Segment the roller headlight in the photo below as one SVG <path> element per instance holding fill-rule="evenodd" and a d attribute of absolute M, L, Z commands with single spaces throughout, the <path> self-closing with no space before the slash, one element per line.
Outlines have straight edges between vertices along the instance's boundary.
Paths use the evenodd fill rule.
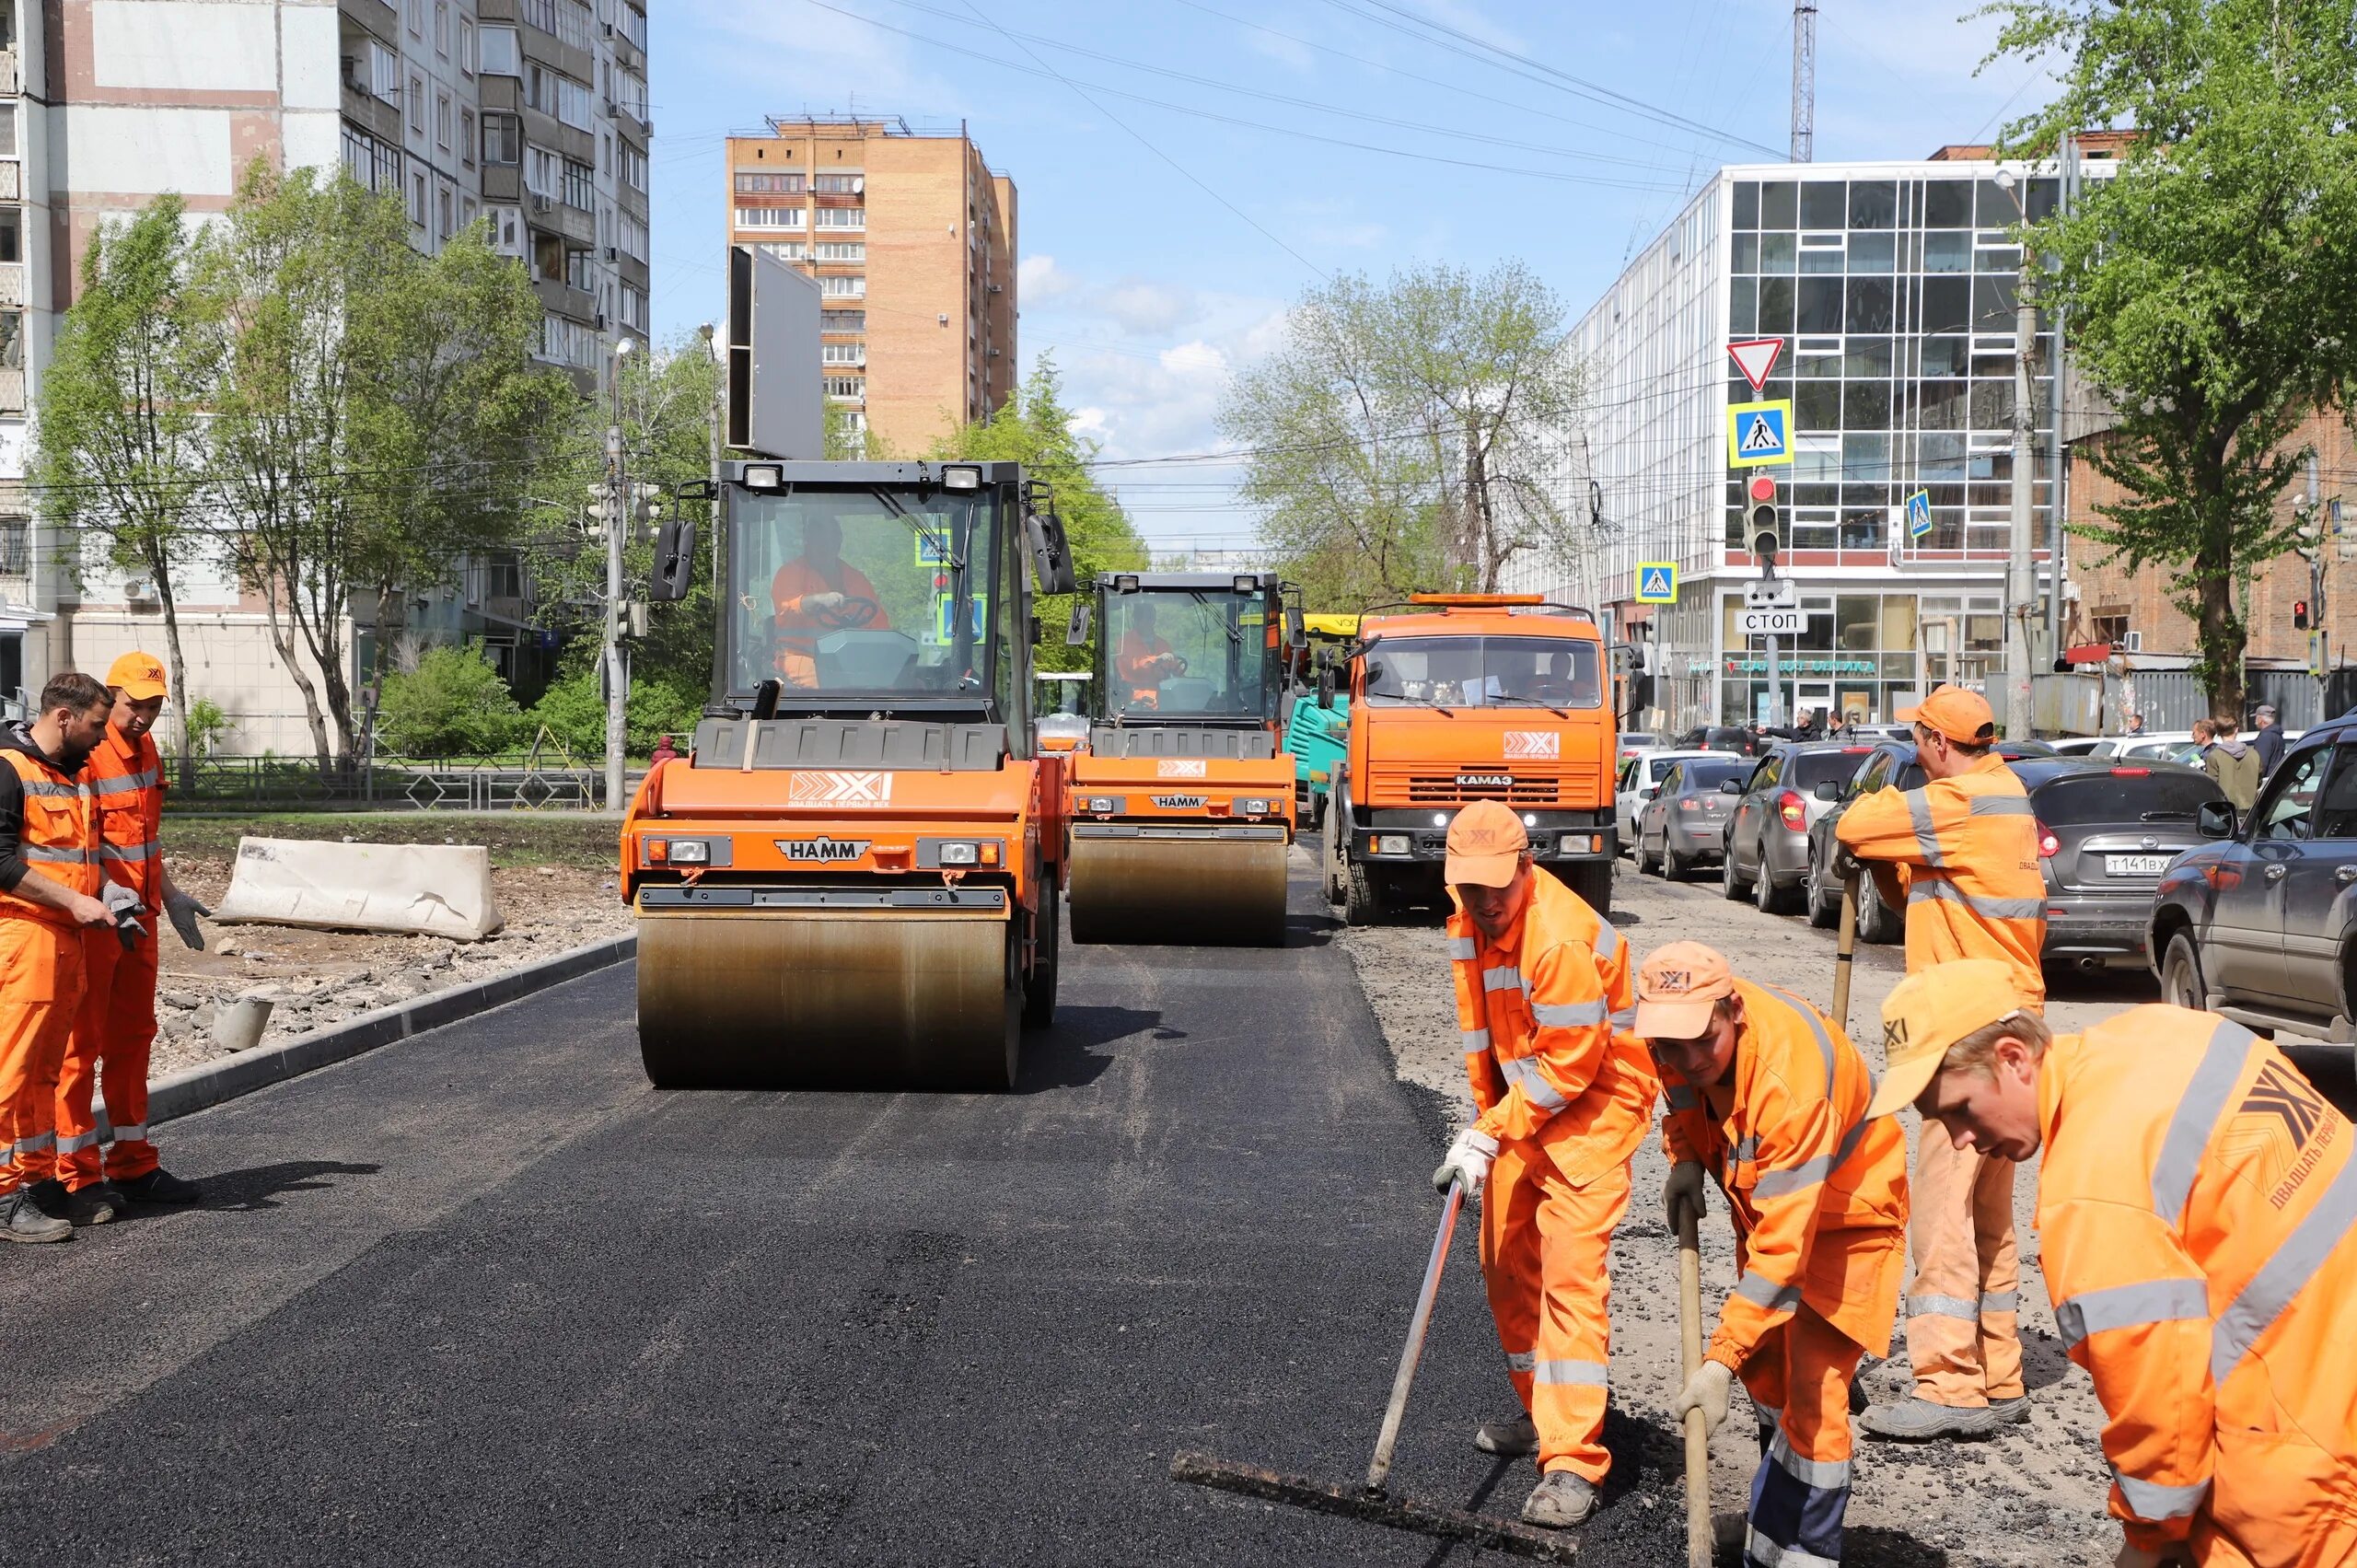
<path fill-rule="evenodd" d="M 676 865 L 702 865 L 710 863 L 710 846 L 705 841 L 693 839 L 673 839 L 668 842 L 668 861 Z"/>
<path fill-rule="evenodd" d="M 942 865 L 976 865 L 979 862 L 979 844 L 971 842 L 944 842 L 939 846 L 939 861 Z"/>

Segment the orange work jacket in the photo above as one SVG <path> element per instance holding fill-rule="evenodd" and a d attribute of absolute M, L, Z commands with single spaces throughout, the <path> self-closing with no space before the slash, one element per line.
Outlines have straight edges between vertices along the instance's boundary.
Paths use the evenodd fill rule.
<path fill-rule="evenodd" d="M 150 913 L 161 910 L 163 894 L 160 823 L 166 788 L 159 753 L 151 735 L 129 740 L 110 724 L 105 737 L 92 752 L 85 772 L 98 808 L 101 869 L 106 878 L 134 890 Z"/>
<path fill-rule="evenodd" d="M 94 798 L 85 776 L 66 774 L 38 753 L 20 725 L 0 740 L 0 755 L 16 772 L 21 784 L 23 818 L 17 852 L 32 875 L 41 876 L 86 897 L 98 897 L 101 879 Z M 71 915 L 11 892 L 0 893 L 0 917 L 31 919 L 72 930 L 80 929 Z"/>
<path fill-rule="evenodd" d="M 1147 679 L 1142 668 L 1147 660 L 1170 653 L 1170 644 L 1159 636 L 1147 637 L 1132 629 L 1124 633 L 1116 659 L 1116 671 L 1120 680 L 1131 688 L 1131 702 L 1134 704 L 1155 706 L 1158 697 L 1158 683 Z"/>
<path fill-rule="evenodd" d="M 1897 1279 L 1875 1289 L 1880 1272 L 1896 1268 L 1908 1208 L 1906 1137 L 1894 1118 L 1864 1119 L 1873 1093 L 1873 1075 L 1854 1045 L 1813 1006 L 1783 993 L 1737 980 L 1744 1013 L 1733 1065 L 1732 1101 L 1724 1119 L 1714 1118 L 1701 1094 L 1673 1070 L 1664 1069 L 1663 1141 L 1671 1161 L 1697 1161 L 1712 1171 L 1728 1200 L 1742 1252 L 1742 1277 L 1726 1300 L 1705 1355 L 1738 1372 L 1760 1339 L 1804 1302 L 1874 1355 L 1887 1355 L 1896 1311 Z"/>
<path fill-rule="evenodd" d="M 1837 837 L 1861 859 L 1898 864 L 1906 890 L 1906 958 L 1910 974 L 1955 958 L 1985 958 L 2003 960 L 2013 969 L 2017 988 L 2030 1004 L 2042 1006 L 2045 993 L 2041 967 L 2046 890 L 2038 862 L 2037 825 L 2025 787 L 1993 750 L 1961 775 L 1903 791 L 1889 787 L 1851 803 L 1836 821 Z"/>
<path fill-rule="evenodd" d="M 797 557 L 782 565 L 772 578 L 776 667 L 788 684 L 808 687 L 816 684 L 815 656 L 817 640 L 830 632 L 843 630 L 888 630 L 890 623 L 872 582 L 853 565 L 838 560 L 832 581 L 805 558 Z M 829 592 L 843 594 L 848 599 L 865 599 L 876 605 L 864 621 L 834 622 L 828 612 L 806 609 L 806 598 Z M 840 614 L 861 613 L 847 609 Z"/>
<path fill-rule="evenodd" d="M 2347 1310 L 2357 1291 L 2357 1176 L 2351 1125 L 2271 1045 L 2217 1016 L 2150 1004 L 2050 1042 L 2038 1086 L 2044 1157 L 2037 1208 L 2044 1272 L 2068 1354 L 2091 1374 L 2107 1418 L 2100 1441 L 2115 1479 L 2109 1504 L 2132 1543 L 2153 1550 L 2189 1540 L 2195 1560 L 2321 1568 L 2357 1560 L 2357 1355 L 2350 1349 Z"/>
<path fill-rule="evenodd" d="M 1537 1141 L 1563 1177 L 1578 1187 L 1627 1162 L 1643 1139 L 1659 1086 L 1650 1054 L 1631 1032 L 1634 1005 L 1631 955 L 1620 933 L 1548 871 L 1534 867 L 1532 890 L 1518 928 L 1494 945 L 1482 936 L 1460 907 L 1450 914 L 1446 937 L 1479 1130 L 1494 1138 Z"/>

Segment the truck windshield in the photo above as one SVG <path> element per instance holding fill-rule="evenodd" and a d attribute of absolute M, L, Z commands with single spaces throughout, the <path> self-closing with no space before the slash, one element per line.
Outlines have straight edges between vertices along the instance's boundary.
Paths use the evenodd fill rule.
<path fill-rule="evenodd" d="M 1271 714 L 1278 683 L 1279 631 L 1264 594 L 1203 589 L 1155 589 L 1105 595 L 1101 647 L 1109 670 L 1104 689 L 1108 717 L 1264 719 Z"/>
<path fill-rule="evenodd" d="M 728 690 L 745 693 L 767 678 L 781 680 L 787 702 L 796 696 L 981 696 L 993 691 L 992 645 L 997 624 L 994 498 L 986 493 L 913 493 L 872 488 L 826 488 L 773 493 L 733 491 L 729 540 Z"/>
<path fill-rule="evenodd" d="M 1603 704 L 1597 644 L 1568 637 L 1421 636 L 1379 638 L 1367 651 L 1366 695 L 1372 704 L 1425 703 L 1446 706 L 1543 705 L 1570 709 L 1596 709 Z"/>

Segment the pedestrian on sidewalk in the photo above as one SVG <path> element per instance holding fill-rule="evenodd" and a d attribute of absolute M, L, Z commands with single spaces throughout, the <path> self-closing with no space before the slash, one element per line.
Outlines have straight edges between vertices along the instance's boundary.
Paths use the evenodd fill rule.
<path fill-rule="evenodd" d="M 658 737 L 658 740 L 650 756 L 650 768 L 670 761 L 678 761 L 680 755 L 674 746 L 671 735 L 665 734 Z"/>
<path fill-rule="evenodd" d="M 1519 1412 L 1512 1419 L 1483 1424 L 1474 1441 L 1485 1453 L 1536 1456 L 1542 1476 L 1521 1510 L 1526 1522 L 1557 1528 L 1580 1524 L 1592 1513 L 1611 1460 L 1600 1438 L 1608 1400 L 1609 1260 L 1612 1237 L 1630 1200 L 1631 1159 L 1645 1132 L 1659 1086 L 1648 1056 L 1634 1036 L 1631 956 L 1619 932 L 1555 877 L 1534 865 L 1521 819 L 1494 800 L 1464 807 L 1447 830 L 1445 875 L 1455 905 L 1446 933 L 1477 1120 L 1457 1137 L 1433 1179 L 1445 1191 L 1453 1180 L 1481 1201 L 1480 1262 Z"/>
<path fill-rule="evenodd" d="M 2263 768 L 2255 749 L 2237 739 L 2235 725 L 2227 719 L 2196 721 L 2194 731 L 2197 741 L 2203 741 L 2202 766 L 2238 812 L 2247 812 L 2256 802 Z"/>
<path fill-rule="evenodd" d="M 1905 1260 L 1906 1142 L 1896 1123 L 1864 1121 L 1874 1079 L 1863 1057 L 1842 1032 L 1804 1000 L 1734 977 L 1721 953 L 1696 942 L 1666 945 L 1646 958 L 1636 980 L 1636 1032 L 1650 1046 L 1667 1100 L 1662 1137 L 1672 1166 L 1664 1198 L 1673 1232 L 1687 1211 L 1701 1218 L 1705 1173 L 1724 1194 L 1736 1233 L 1740 1280 L 1723 1303 L 1703 1361 L 1676 1400 L 1677 1414 L 1701 1408 L 1713 1431 L 1726 1418 L 1732 1382 L 1740 1376 L 1760 1421 L 1761 1460 L 1751 1483 L 1743 1562 L 1757 1568 L 1839 1563 L 1852 1479 L 1851 1391 L 1862 1356 L 1887 1354 Z"/>
<path fill-rule="evenodd" d="M 1906 964 L 1910 976 L 1958 957 L 2003 961 L 2028 1006 L 2043 1007 L 2044 892 L 2035 820 L 2025 787 L 1994 749 L 1994 714 L 1980 694 L 1945 684 L 1899 719 L 1910 722 L 1926 784 L 1908 791 L 1887 788 L 1854 802 L 1839 819 L 1836 837 L 1860 861 L 1872 864 L 1885 900 L 1906 908 Z M 1927 1121 L 1920 1143 L 1910 1200 L 1914 1272 L 1906 1295 L 1907 1341 L 1915 1385 L 1909 1400 L 1868 1411 L 1860 1423 L 1870 1434 L 1891 1439 L 1927 1440 L 1980 1434 L 2028 1418 L 2016 1319 L 2017 1260 L 2012 1162 L 1955 1146 L 1943 1131 Z"/>
<path fill-rule="evenodd" d="M 2272 703 L 2260 704 L 2255 711 L 2254 719 L 2256 728 L 2248 744 L 2259 758 L 2261 784 L 2270 776 L 2281 761 L 2285 744 L 2285 738 L 2278 718 L 2278 710 Z"/>
<path fill-rule="evenodd" d="M 211 912 L 172 883 L 161 856 L 160 828 L 166 784 L 160 753 L 150 733 L 167 700 L 167 671 L 155 656 L 134 651 L 115 660 L 107 678 L 112 703 L 107 733 L 91 754 L 87 774 L 98 807 L 101 866 L 107 885 L 128 891 L 138 923 L 137 935 L 126 945 L 112 928 L 93 929 L 85 937 L 86 988 L 62 1067 L 58 1098 L 59 1174 L 69 1192 L 67 1214 L 77 1225 L 105 1224 L 125 1214 L 131 1203 L 180 1204 L 197 1201 L 199 1187 L 162 1169 L 146 1125 L 147 1081 L 157 1019 L 161 923 L 168 917 L 190 947 L 202 946 L 194 917 Z M 112 1139 L 101 1150 L 93 1096 L 102 1086 Z"/>
<path fill-rule="evenodd" d="M 52 677 L 41 692 L 38 716 L 0 729 L 0 1240 L 56 1243 L 72 1237 L 64 1187 L 58 1179 L 56 1115 L 59 1078 L 69 1034 L 84 989 L 83 930 L 98 926 L 111 941 L 112 914 L 99 896 L 101 880 L 95 805 L 84 769 L 90 752 L 102 739 L 112 705 L 106 688 L 86 674 L 68 672 Z"/>
<path fill-rule="evenodd" d="M 2347 1350 L 2346 1304 L 2357 1298 L 2357 1132 L 2271 1043 L 2217 1016 L 2157 1004 L 2133 1007 L 2078 1034 L 2052 1035 L 2001 963 L 1964 960 L 1907 978 L 1884 1003 L 1887 1066 L 1868 1115 L 1882 1118 L 1910 1102 L 1959 1144 L 2017 1162 L 2042 1154 L 2037 1216 L 2042 1267 L 2067 1354 L 2090 1374 L 2106 1418 L 2098 1437 L 2112 1473 L 2108 1512 L 2122 1524 L 2121 1568 L 2189 1562 L 2205 1568 L 2323 1568 L 2357 1562 L 2357 1361 Z"/>

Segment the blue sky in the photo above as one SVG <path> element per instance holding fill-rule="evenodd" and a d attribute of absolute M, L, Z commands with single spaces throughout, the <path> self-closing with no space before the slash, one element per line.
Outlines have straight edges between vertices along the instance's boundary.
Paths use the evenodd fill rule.
<path fill-rule="evenodd" d="M 1287 302 L 1325 275 L 1444 261 L 1476 270 L 1517 256 L 1554 285 L 1574 319 L 1713 168 L 1782 153 L 1789 139 L 1790 0 L 667 0 L 652 8 L 654 325 L 663 338 L 720 315 L 724 203 L 720 139 L 774 112 L 878 111 L 933 125 L 964 120 L 987 159 L 1018 186 L 1022 361 L 1053 356 L 1073 404 L 1108 458 L 1136 459 L 1218 449 L 1214 413 L 1225 379 L 1275 341 Z M 2045 94 L 2043 78 L 2010 59 L 1974 75 L 1995 32 L 1964 0 L 1820 0 L 1816 154 L 1820 160 L 1920 157 L 1945 142 L 1978 140 Z M 1190 464 L 1119 470 L 1122 499 L 1148 537 L 1169 546 L 1250 543 L 1251 514 L 1229 503 L 1225 469 Z"/>

